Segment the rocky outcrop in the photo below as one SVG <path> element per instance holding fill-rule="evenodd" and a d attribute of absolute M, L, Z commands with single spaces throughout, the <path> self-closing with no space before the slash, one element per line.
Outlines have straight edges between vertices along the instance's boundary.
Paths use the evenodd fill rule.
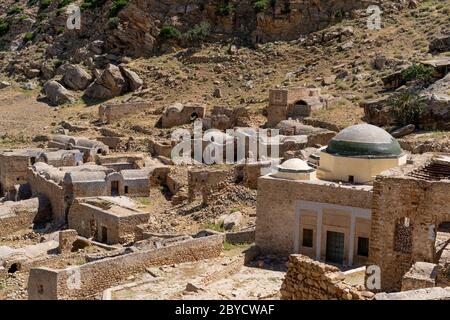
<path fill-rule="evenodd" d="M 89 84 L 92 80 L 92 76 L 82 67 L 78 65 L 67 65 L 62 80 L 65 85 L 69 88 L 75 90 L 84 90 Z"/>
<path fill-rule="evenodd" d="M 135 91 L 140 89 L 143 85 L 143 80 L 139 77 L 137 73 L 124 67 L 120 67 L 120 69 L 123 75 L 126 79 L 128 83 L 128 86 L 131 91 Z"/>
<path fill-rule="evenodd" d="M 123 94 L 127 88 L 127 84 L 125 79 L 120 71 L 119 67 L 111 64 L 108 64 L 106 68 L 94 82 L 86 89 L 85 94 L 86 98 L 99 99 L 108 99 Z"/>
<path fill-rule="evenodd" d="M 47 97 L 51 104 L 55 105 L 59 105 L 69 103 L 73 103 L 75 100 L 74 96 L 61 84 L 58 82 L 54 80 L 50 80 L 44 84 L 44 90 Z"/>
<path fill-rule="evenodd" d="M 436 35 L 431 39 L 429 47 L 430 52 L 443 52 L 450 51 L 450 30 L 449 30 L 437 35 Z"/>

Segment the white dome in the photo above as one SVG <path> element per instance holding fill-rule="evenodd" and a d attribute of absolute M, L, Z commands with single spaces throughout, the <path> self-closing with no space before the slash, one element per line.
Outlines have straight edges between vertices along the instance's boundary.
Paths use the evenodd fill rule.
<path fill-rule="evenodd" d="M 310 172 L 314 170 L 306 163 L 307 162 L 297 158 L 293 158 L 286 161 L 282 164 L 278 166 L 279 171 L 286 172 Z"/>

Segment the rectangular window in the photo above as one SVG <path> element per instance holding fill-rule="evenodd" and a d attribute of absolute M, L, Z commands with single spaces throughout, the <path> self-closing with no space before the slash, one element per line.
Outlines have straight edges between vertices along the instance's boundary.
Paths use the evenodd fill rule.
<path fill-rule="evenodd" d="M 302 245 L 303 247 L 307 247 L 312 248 L 313 246 L 313 230 L 309 229 L 303 229 L 303 236 Z"/>
<path fill-rule="evenodd" d="M 354 176 L 350 175 L 348 178 L 348 182 L 350 183 L 354 183 Z"/>
<path fill-rule="evenodd" d="M 362 256 L 368 257 L 369 247 L 369 239 L 367 238 L 362 237 L 358 237 L 358 244 L 357 251 L 357 255 Z"/>

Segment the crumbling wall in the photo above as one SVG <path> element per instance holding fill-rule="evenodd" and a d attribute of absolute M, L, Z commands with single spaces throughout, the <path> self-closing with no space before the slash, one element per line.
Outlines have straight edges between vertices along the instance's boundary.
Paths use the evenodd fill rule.
<path fill-rule="evenodd" d="M 43 196 L 47 198 L 51 204 L 52 214 L 53 220 L 60 222 L 65 222 L 66 216 L 66 212 L 65 193 L 63 187 L 59 185 L 55 182 L 40 175 L 37 172 L 30 168 L 28 171 L 27 179 L 32 191 L 33 196 Z"/>
<path fill-rule="evenodd" d="M 184 241 L 164 248 L 137 252 L 87 263 L 83 265 L 60 270 L 45 268 L 37 268 L 30 270 L 30 275 L 28 281 L 28 297 L 32 300 L 55 299 L 91 299 L 106 289 L 126 281 L 129 276 L 145 271 L 149 267 L 194 261 L 218 257 L 222 251 L 223 235 L 216 235 Z"/>
<path fill-rule="evenodd" d="M 406 175 L 411 166 L 404 166 L 403 169 L 399 168 L 390 170 L 377 177 L 373 186 L 372 222 L 369 256 L 369 263 L 377 265 L 381 268 L 381 290 L 386 291 L 400 291 L 403 274 L 407 272 L 415 261 L 435 263 L 435 230 L 443 222 L 450 221 L 450 204 L 449 200 L 450 186 L 449 180 L 431 181 L 419 179 Z"/>
<path fill-rule="evenodd" d="M 366 300 L 372 298 L 374 294 L 361 288 L 354 287 L 344 282 L 345 276 L 337 267 L 313 260 L 307 256 L 299 255 L 290 255 L 288 265 L 288 270 L 281 288 L 282 299 L 289 300 Z"/>
<path fill-rule="evenodd" d="M 137 113 L 145 111 L 150 109 L 151 104 L 147 102 L 133 102 L 129 103 L 107 104 L 99 106 L 98 112 L 100 120 L 105 121 L 103 122 L 109 123 L 112 121 L 120 119 L 128 115 Z"/>
<path fill-rule="evenodd" d="M 49 220 L 51 217 L 51 207 L 49 201 L 43 197 L 34 198 L 17 202 L 7 202 L 0 205 L 0 237 L 13 233 L 22 229 L 30 227 L 34 223 Z"/>

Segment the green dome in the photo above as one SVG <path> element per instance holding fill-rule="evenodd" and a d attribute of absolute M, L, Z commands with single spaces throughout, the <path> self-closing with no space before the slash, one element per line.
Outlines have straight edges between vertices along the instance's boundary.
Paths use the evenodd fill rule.
<path fill-rule="evenodd" d="M 367 124 L 361 124 L 357 125 L 351 126 L 341 131 L 333 138 L 332 138 L 325 151 L 330 154 L 347 157 L 389 158 L 396 158 L 402 155 L 403 152 L 397 140 L 384 130 L 376 126 Z"/>

